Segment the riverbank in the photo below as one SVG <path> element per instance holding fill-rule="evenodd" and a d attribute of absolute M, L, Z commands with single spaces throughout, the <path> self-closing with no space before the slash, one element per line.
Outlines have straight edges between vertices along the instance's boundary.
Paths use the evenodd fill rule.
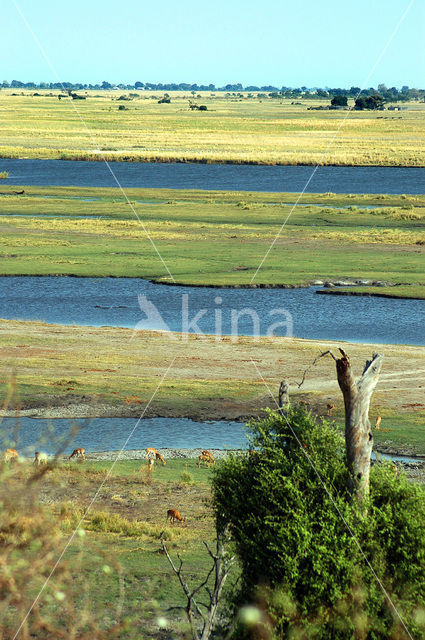
<path fill-rule="evenodd" d="M 406 460 L 396 460 L 395 463 L 398 469 L 402 469 L 410 479 L 418 482 L 425 483 L 425 455 L 423 460 L 411 458 L 412 460 L 407 459 L 408 455 L 397 449 L 388 452 L 384 446 L 374 447 L 374 451 L 378 456 L 380 462 L 372 461 L 372 464 L 378 464 L 381 462 L 385 462 L 385 458 L 379 458 L 380 453 L 397 456 L 406 456 Z M 140 450 L 110 451 L 86 453 L 87 461 L 98 461 L 133 460 L 145 461 L 146 449 Z M 160 452 L 166 462 L 170 460 L 185 460 L 196 461 L 201 452 L 202 448 L 194 449 L 161 448 Z M 241 450 L 209 449 L 216 461 L 224 459 L 231 455 L 247 455 L 247 450 Z M 63 457 L 63 461 L 67 461 L 67 457 Z"/>
<path fill-rule="evenodd" d="M 327 404 L 335 405 L 332 418 L 339 425 L 343 424 L 344 409 L 332 359 L 323 357 L 309 370 L 301 389 L 297 385 L 318 354 L 328 350 L 337 353 L 341 344 L 352 360 L 355 373 L 359 375 L 366 360 L 375 350 L 384 354 L 384 366 L 371 405 L 371 420 L 379 414 L 382 418 L 381 430 L 376 432 L 375 441 L 413 447 L 416 453 L 425 453 L 423 387 L 425 371 L 425 347 L 398 345 L 361 344 L 291 338 L 252 338 L 240 335 L 234 343 L 227 335 L 219 339 L 191 334 L 184 341 L 177 335 L 109 327 L 89 327 L 54 325 L 37 322 L 0 320 L 0 401 L 3 407 L 2 414 L 59 418 L 124 416 L 129 417 L 186 417 L 198 420 L 246 420 L 253 416 L 263 416 L 265 407 L 276 408 L 275 401 L 282 377 L 289 381 L 291 402 L 306 402 L 316 416 L 328 417 Z"/>
<path fill-rule="evenodd" d="M 379 289 L 367 285 L 360 287 L 354 285 L 349 288 L 338 283 L 331 283 L 332 286 L 340 286 L 341 288 L 335 289 L 331 288 L 321 289 L 316 291 L 317 294 L 334 295 L 377 297 L 396 299 L 401 299 L 421 300 L 425 299 L 425 286 L 421 285 L 420 286 L 410 285 L 405 286 L 396 284 L 391 286 L 386 286 L 385 283 L 379 285 Z"/>

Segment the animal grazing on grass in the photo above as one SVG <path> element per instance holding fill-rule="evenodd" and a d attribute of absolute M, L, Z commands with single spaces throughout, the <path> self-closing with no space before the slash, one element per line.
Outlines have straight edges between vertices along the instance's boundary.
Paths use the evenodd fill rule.
<path fill-rule="evenodd" d="M 42 464 L 47 465 L 47 454 L 43 452 L 37 451 L 35 453 L 34 465 L 35 463 L 37 466 L 44 465 Z"/>
<path fill-rule="evenodd" d="M 336 405 L 329 403 L 327 405 L 328 416 L 331 417 L 333 413 L 333 411 L 336 407 Z"/>
<path fill-rule="evenodd" d="M 171 525 L 174 525 L 175 520 L 181 521 L 182 527 L 185 523 L 186 519 L 180 515 L 179 511 L 175 509 L 169 509 L 167 512 L 167 521 L 170 520 Z"/>
<path fill-rule="evenodd" d="M 206 450 L 202 451 L 198 458 L 198 462 L 197 464 L 199 468 L 201 463 L 201 462 L 205 462 L 206 464 L 210 464 L 215 465 L 215 460 L 211 452 L 210 452 Z"/>
<path fill-rule="evenodd" d="M 83 448 L 76 448 L 69 457 L 68 459 L 70 459 L 74 457 L 80 457 L 83 459 L 85 459 L 85 449 Z"/>
<path fill-rule="evenodd" d="M 5 451 L 4 456 L 4 462 L 9 462 L 16 461 L 19 457 L 18 453 L 16 449 L 15 449 L 10 448 Z"/>
<path fill-rule="evenodd" d="M 379 414 L 378 417 L 376 419 L 375 426 L 375 430 L 379 430 L 380 428 L 381 421 L 381 417 Z"/>
<path fill-rule="evenodd" d="M 147 447 L 146 450 L 145 458 L 149 460 L 154 455 L 156 460 L 160 460 L 165 467 L 166 462 L 163 457 L 155 448 L 151 447 Z"/>

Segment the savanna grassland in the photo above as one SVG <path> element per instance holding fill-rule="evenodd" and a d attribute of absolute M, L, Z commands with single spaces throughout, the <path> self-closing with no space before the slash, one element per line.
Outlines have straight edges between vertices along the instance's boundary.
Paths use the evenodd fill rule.
<path fill-rule="evenodd" d="M 151 399 L 145 417 L 162 416 L 189 417 L 195 419 L 248 419 L 254 415 L 261 415 L 264 407 L 276 408 L 275 400 L 281 379 L 286 378 L 290 384 L 292 402 L 307 401 L 316 415 L 327 416 L 327 403 L 336 405 L 332 416 L 341 427 L 344 420 L 343 399 L 337 383 L 334 362 L 329 358 L 323 358 L 308 372 L 304 384 L 298 389 L 304 373 L 319 353 L 331 349 L 336 354 L 341 344 L 351 358 L 356 375 L 360 375 L 364 364 L 375 350 L 384 354 L 384 367 L 372 399 L 371 420 L 379 414 L 382 418 L 381 430 L 374 433 L 377 444 L 388 442 L 395 448 L 425 453 L 423 384 L 425 373 L 425 346 L 372 345 L 284 338 L 255 338 L 239 336 L 235 343 L 229 336 L 208 338 L 191 334 L 184 339 L 178 334 L 167 334 L 108 327 L 75 327 L 23 321 L 0 320 L 0 357 L 2 362 L 0 391 L 2 404 L 9 407 L 9 414 L 15 415 L 16 407 L 33 415 L 64 417 L 91 416 L 140 416 Z M 16 393 L 7 402 L 12 370 L 16 375 Z M 174 363 L 154 397 L 154 393 L 168 366 Z M 268 389 L 259 375 L 256 365 L 267 383 Z"/>
<path fill-rule="evenodd" d="M 74 101 L 67 97 L 58 101 L 57 94 L 40 90 L 37 96 L 27 91 L 12 96 L 13 90 L 1 90 L 0 95 L 0 157 L 53 158 L 88 160 L 160 161 L 219 162 L 296 165 L 300 164 L 414 166 L 424 166 L 423 148 L 425 140 L 425 104 L 417 102 L 408 103 L 407 110 L 397 112 L 379 111 L 352 111 L 341 125 L 347 113 L 343 111 L 310 111 L 307 107 L 329 104 L 329 100 L 298 100 L 249 97 L 202 94 L 200 98 L 180 92 L 170 93 L 171 104 L 157 104 L 162 93 L 136 92 L 137 98 L 118 102 L 121 92 L 87 92 L 87 99 Z M 207 106 L 207 111 L 193 111 L 189 109 L 189 100 Z"/>
<path fill-rule="evenodd" d="M 153 241 L 176 282 L 180 284 L 230 286 L 290 286 L 305 285 L 317 280 L 354 279 L 379 280 L 393 286 L 368 290 L 402 297 L 425 297 L 424 261 L 425 251 L 425 196 L 306 194 L 293 210 L 294 194 L 172 190 L 160 189 L 130 189 L 126 191 L 131 206 L 116 189 L 57 187 L 23 187 L 24 195 L 13 195 L 22 188 L 3 186 L 0 197 L 0 275 L 42 275 L 113 276 L 140 277 L 163 283 L 172 283 L 172 279 L 152 246 Z M 257 268 L 278 233 L 278 238 L 258 273 Z"/>

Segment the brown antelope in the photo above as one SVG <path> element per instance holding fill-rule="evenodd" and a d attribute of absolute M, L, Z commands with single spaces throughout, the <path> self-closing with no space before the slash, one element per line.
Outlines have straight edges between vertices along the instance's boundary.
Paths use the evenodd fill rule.
<path fill-rule="evenodd" d="M 76 448 L 69 457 L 69 459 L 73 458 L 74 456 L 76 457 L 80 457 L 83 459 L 85 459 L 85 449 L 83 448 Z"/>
<path fill-rule="evenodd" d="M 379 430 L 380 428 L 381 420 L 381 416 L 377 415 L 379 416 L 376 418 L 375 426 L 375 430 Z"/>
<path fill-rule="evenodd" d="M 15 449 L 10 448 L 5 451 L 4 456 L 4 461 L 7 462 L 15 461 L 18 459 L 19 455 L 16 449 Z"/>
<path fill-rule="evenodd" d="M 333 413 L 333 411 L 336 407 L 336 405 L 329 403 L 327 404 L 328 416 L 331 417 Z"/>
<path fill-rule="evenodd" d="M 43 465 L 41 464 L 47 465 L 47 454 L 43 452 L 37 451 L 35 453 L 34 465 L 35 464 L 38 466 Z"/>
<path fill-rule="evenodd" d="M 181 521 L 182 527 L 185 523 L 186 518 L 184 518 L 180 515 L 178 510 L 174 509 L 169 509 L 167 512 L 167 521 L 170 520 L 171 525 L 174 525 L 175 520 Z"/>
<path fill-rule="evenodd" d="M 149 447 L 146 450 L 145 458 L 149 460 L 154 455 L 156 460 L 160 460 L 165 467 L 166 462 L 163 457 L 155 448 Z"/>
<path fill-rule="evenodd" d="M 197 464 L 199 468 L 202 461 L 206 463 L 206 464 L 210 464 L 215 465 L 215 460 L 211 453 L 207 451 L 204 451 L 199 455 Z"/>

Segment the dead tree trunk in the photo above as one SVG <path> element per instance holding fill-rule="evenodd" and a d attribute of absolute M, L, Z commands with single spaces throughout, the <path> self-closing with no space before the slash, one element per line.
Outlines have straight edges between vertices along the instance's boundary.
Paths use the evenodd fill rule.
<path fill-rule="evenodd" d="M 289 387 L 286 381 L 287 380 L 282 380 L 280 384 L 278 400 L 278 405 L 280 410 L 285 409 L 287 409 L 289 405 Z"/>
<path fill-rule="evenodd" d="M 352 373 L 349 358 L 343 350 L 339 349 L 343 357 L 336 359 L 336 366 L 338 382 L 344 398 L 345 410 L 345 436 L 347 460 L 349 473 L 349 489 L 352 494 L 357 497 L 360 503 L 365 502 L 369 493 L 369 485 L 370 463 L 373 444 L 373 437 L 368 416 L 371 395 L 377 383 L 382 364 L 383 356 L 375 353 L 371 360 L 366 362 L 361 378 L 356 382 Z"/>
<path fill-rule="evenodd" d="M 170 556 L 161 533 L 160 537 L 162 548 L 174 572 L 178 578 L 187 601 L 186 606 L 171 606 L 168 610 L 178 609 L 185 610 L 190 626 L 193 640 L 209 640 L 211 636 L 215 622 L 223 588 L 234 560 L 233 556 L 229 556 L 225 550 L 225 543 L 227 536 L 227 531 L 217 536 L 216 547 L 216 553 L 212 552 L 204 540 L 204 544 L 210 557 L 213 561 L 213 565 L 204 580 L 195 588 L 191 592 L 182 575 L 183 562 L 179 554 L 177 554 L 180 564 L 176 567 Z M 204 588 L 208 596 L 207 604 L 194 599 Z M 210 576 L 214 576 L 214 583 L 211 591 L 208 584 Z M 201 606 L 205 608 L 205 613 L 201 610 Z"/>

